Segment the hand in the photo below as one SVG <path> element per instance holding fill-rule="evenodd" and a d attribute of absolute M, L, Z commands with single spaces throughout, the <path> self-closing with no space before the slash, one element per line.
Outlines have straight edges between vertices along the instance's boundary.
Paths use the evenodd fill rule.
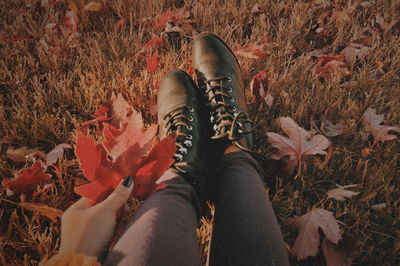
<path fill-rule="evenodd" d="M 82 198 L 67 209 L 63 214 L 61 218 L 61 244 L 58 256 L 66 254 L 81 253 L 99 257 L 107 248 L 113 236 L 117 221 L 117 213 L 124 205 L 132 192 L 133 186 L 132 177 L 125 177 L 115 190 L 103 201 L 94 206 L 92 201 L 86 198 Z"/>

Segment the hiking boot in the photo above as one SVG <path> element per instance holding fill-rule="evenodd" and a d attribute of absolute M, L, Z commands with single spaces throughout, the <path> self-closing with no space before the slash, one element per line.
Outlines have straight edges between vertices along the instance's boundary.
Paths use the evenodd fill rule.
<path fill-rule="evenodd" d="M 210 115 L 210 119 L 213 129 L 213 134 L 212 139 L 218 140 L 224 149 L 231 143 L 242 150 L 253 153 L 253 128 L 252 121 L 249 119 L 244 92 L 244 87 L 239 64 L 234 54 L 224 42 L 215 35 L 203 33 L 197 36 L 193 44 L 192 54 L 193 66 L 199 87 L 204 91 Z"/>
<path fill-rule="evenodd" d="M 199 90 L 190 76 L 182 71 L 173 71 L 166 75 L 161 83 L 158 95 L 157 105 L 159 118 L 158 119 L 160 140 L 169 135 L 175 135 L 177 151 L 174 157 L 175 161 L 171 167 L 176 171 L 182 173 L 187 181 L 196 187 L 202 187 L 207 167 L 206 162 L 205 149 L 208 145 L 207 141 L 210 137 L 206 135 L 206 126 L 203 125 L 206 120 L 204 113 L 205 112 L 203 98 Z"/>

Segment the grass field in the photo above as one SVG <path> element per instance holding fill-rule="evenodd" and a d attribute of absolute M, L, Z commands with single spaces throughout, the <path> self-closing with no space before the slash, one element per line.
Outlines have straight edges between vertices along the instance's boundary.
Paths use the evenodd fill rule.
<path fill-rule="evenodd" d="M 292 247 L 297 235 L 288 225 L 288 219 L 305 214 L 314 206 L 332 211 L 339 222 L 342 233 L 353 234 L 360 246 L 360 256 L 353 261 L 358 265 L 395 265 L 400 263 L 400 138 L 375 144 L 373 137 L 366 132 L 360 117 L 368 107 L 376 108 L 378 114 L 385 114 L 385 125 L 400 125 L 400 0 L 350 1 L 296 1 L 292 0 L 262 1 L 205 0 L 193 1 L 137 1 L 120 0 L 99 2 L 92 11 L 88 6 L 89 0 L 56 1 L 2 0 L 0 4 L 0 145 L 0 180 L 13 178 L 19 170 L 31 165 L 30 161 L 18 163 L 7 157 L 7 149 L 25 147 L 36 148 L 46 153 L 60 143 L 75 144 L 74 130 L 83 122 L 90 120 L 99 106 L 109 100 L 112 93 L 121 93 L 134 108 L 142 113 L 147 125 L 157 123 L 157 117 L 151 109 L 157 96 L 157 85 L 166 73 L 175 69 L 189 70 L 192 38 L 199 32 L 207 31 L 217 34 L 235 50 L 251 50 L 252 45 L 264 43 L 260 56 L 238 56 L 244 76 L 246 93 L 250 95 L 249 88 L 252 78 L 264 69 L 269 79 L 268 90 L 275 99 L 271 107 L 254 103 L 250 108 L 256 125 L 258 150 L 267 158 L 262 164 L 265 170 L 270 195 L 288 250 Z M 18 206 L 21 199 L 18 195 L 7 196 L 5 188 L 0 188 L 0 265 L 35 265 L 42 260 L 55 254 L 59 246 L 60 223 Z M 343 134 L 330 138 L 331 144 L 328 160 L 325 156 L 306 157 L 300 170 L 289 176 L 282 172 L 282 164 L 269 158 L 275 150 L 267 142 L 266 132 L 282 133 L 277 118 L 287 116 L 314 134 L 321 130 L 321 118 L 343 125 Z M 64 210 L 77 198 L 72 189 L 82 176 L 72 150 L 68 150 L 64 159 L 47 171 L 53 176 L 46 188 L 37 194 L 33 201 Z M 318 63 L 320 54 L 339 56 L 352 42 L 369 48 L 369 53 L 358 60 L 346 60 L 328 69 Z M 325 198 L 328 189 L 350 184 L 361 184 L 353 190 L 361 193 L 343 202 Z M 179 10 L 190 11 L 188 18 L 182 11 L 179 28 L 172 32 L 157 27 L 158 19 L 169 9 L 178 17 Z M 291 256 L 294 265 L 325 265 L 321 249 L 317 256 L 300 261 Z M 152 74 L 147 70 L 146 55 L 159 53 L 157 68 Z M 202 249 L 205 253 L 210 226 L 206 221 L 199 232 Z M 164 38 L 164 46 L 145 48 L 145 44 L 155 36 Z M 72 9 L 77 15 L 76 29 L 64 16 Z M 260 4 L 257 12 L 250 12 L 256 3 Z M 361 152 L 369 147 L 370 153 Z"/>

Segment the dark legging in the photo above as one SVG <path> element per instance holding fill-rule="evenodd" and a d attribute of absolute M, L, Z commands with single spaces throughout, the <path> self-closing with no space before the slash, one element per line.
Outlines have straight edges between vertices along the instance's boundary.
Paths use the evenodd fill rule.
<path fill-rule="evenodd" d="M 235 152 L 223 156 L 220 163 L 221 173 L 217 182 L 217 189 L 215 205 L 215 215 L 208 264 L 213 265 L 289 265 L 279 226 L 265 191 L 258 169 L 258 165 L 251 156 L 244 152 Z M 199 209 L 198 201 L 194 189 L 177 173 L 176 177 L 166 182 L 168 187 L 148 197 L 136 212 L 119 240 L 106 258 L 105 265 L 201 265 L 198 243 L 196 233 Z"/>

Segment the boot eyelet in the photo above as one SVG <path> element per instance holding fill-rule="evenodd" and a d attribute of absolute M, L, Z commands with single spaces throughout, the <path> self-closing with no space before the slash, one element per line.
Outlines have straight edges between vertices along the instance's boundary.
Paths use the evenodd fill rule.
<path fill-rule="evenodd" d="M 189 134 L 187 137 L 188 140 L 189 138 L 189 140 L 193 138 L 193 136 Z"/>
<path fill-rule="evenodd" d="M 230 86 L 228 89 L 228 92 L 232 92 L 233 90 Z"/>
<path fill-rule="evenodd" d="M 190 112 L 194 112 L 194 108 L 190 106 L 189 108 L 188 108 Z"/>
<path fill-rule="evenodd" d="M 193 117 L 191 116 L 190 115 L 188 119 L 191 123 L 193 121 Z"/>
<path fill-rule="evenodd" d="M 178 150 L 180 151 L 178 152 L 180 152 L 184 155 L 188 154 L 187 153 L 187 149 L 186 148 L 182 148 Z"/>
<path fill-rule="evenodd" d="M 234 112 L 237 111 L 237 108 L 234 106 L 232 109 Z"/>
<path fill-rule="evenodd" d="M 184 143 L 186 147 L 191 147 L 192 146 L 192 142 L 190 140 L 186 140 Z"/>
<path fill-rule="evenodd" d="M 194 128 L 190 125 L 189 124 L 186 128 L 189 130 L 192 130 Z"/>
<path fill-rule="evenodd" d="M 229 100 L 232 102 L 235 102 L 235 99 L 233 97 Z"/>
<path fill-rule="evenodd" d="M 232 81 L 231 77 L 228 77 L 227 80 L 228 82 L 232 82 Z"/>

